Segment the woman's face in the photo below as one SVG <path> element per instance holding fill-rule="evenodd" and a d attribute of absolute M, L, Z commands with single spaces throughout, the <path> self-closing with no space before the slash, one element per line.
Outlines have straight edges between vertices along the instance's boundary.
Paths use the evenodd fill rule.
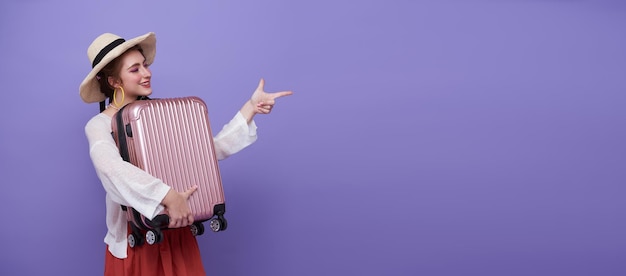
<path fill-rule="evenodd" d="M 145 62 L 145 58 L 139 50 L 130 50 L 120 57 L 121 59 L 119 77 L 127 99 L 134 99 L 138 96 L 148 96 L 152 94 L 151 83 L 151 72 L 146 63 Z M 113 87 L 119 87 L 120 83 L 119 82 Z"/>

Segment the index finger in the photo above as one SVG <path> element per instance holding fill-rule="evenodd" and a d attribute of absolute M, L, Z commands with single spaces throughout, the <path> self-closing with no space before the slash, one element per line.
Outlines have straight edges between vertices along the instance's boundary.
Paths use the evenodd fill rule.
<path fill-rule="evenodd" d="M 280 98 L 281 97 L 291 95 L 294 93 L 291 91 L 282 91 L 280 92 L 271 93 L 272 97 L 272 99 Z"/>

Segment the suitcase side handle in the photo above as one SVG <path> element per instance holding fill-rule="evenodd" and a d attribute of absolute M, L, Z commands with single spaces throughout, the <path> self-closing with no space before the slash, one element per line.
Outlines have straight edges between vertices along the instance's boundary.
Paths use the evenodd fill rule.
<path fill-rule="evenodd" d="M 128 147 L 125 133 L 126 133 L 122 118 L 122 112 L 126 106 L 123 106 L 115 115 L 117 131 L 117 136 L 119 147 L 119 151 L 121 156 L 124 161 L 129 162 L 130 162 L 129 154 L 128 151 Z M 126 128 L 130 129 L 130 125 Z"/>

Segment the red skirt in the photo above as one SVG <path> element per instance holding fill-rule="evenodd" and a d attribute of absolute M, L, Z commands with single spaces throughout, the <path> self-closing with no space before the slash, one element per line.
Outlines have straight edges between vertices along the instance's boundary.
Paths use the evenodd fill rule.
<path fill-rule="evenodd" d="M 127 258 L 121 259 L 115 257 L 106 249 L 105 265 L 104 276 L 137 276 L 141 275 L 160 276 L 206 276 L 196 239 L 188 226 L 183 228 L 169 229 L 163 231 L 164 237 L 161 242 L 151 245 L 144 243 L 143 245 L 132 248 L 128 246 L 127 253 Z"/>

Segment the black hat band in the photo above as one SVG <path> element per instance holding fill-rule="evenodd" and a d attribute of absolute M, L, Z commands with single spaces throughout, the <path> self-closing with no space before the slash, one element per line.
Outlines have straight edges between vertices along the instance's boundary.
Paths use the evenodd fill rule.
<path fill-rule="evenodd" d="M 110 43 L 99 52 L 92 63 L 92 68 L 94 68 L 104 57 L 107 54 L 116 47 L 125 42 L 124 38 L 119 38 Z"/>

